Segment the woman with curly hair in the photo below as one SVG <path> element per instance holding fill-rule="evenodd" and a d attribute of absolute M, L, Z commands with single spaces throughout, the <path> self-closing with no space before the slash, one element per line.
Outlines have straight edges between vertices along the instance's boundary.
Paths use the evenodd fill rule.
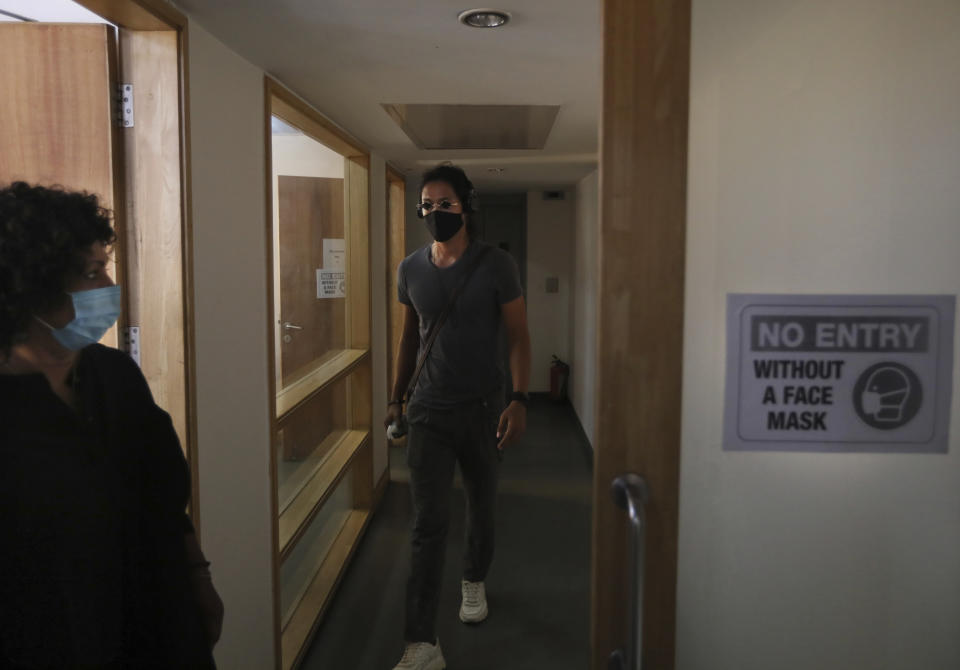
<path fill-rule="evenodd" d="M 107 273 L 110 248 L 116 238 L 107 213 L 94 196 L 18 182 L 0 190 L 0 525 L 7 537 L 0 545 L 0 668 L 213 668 L 211 649 L 219 635 L 223 609 L 185 509 L 189 494 L 189 472 L 169 416 L 156 406 L 140 369 L 125 353 L 97 344 L 120 314 L 120 290 Z"/>

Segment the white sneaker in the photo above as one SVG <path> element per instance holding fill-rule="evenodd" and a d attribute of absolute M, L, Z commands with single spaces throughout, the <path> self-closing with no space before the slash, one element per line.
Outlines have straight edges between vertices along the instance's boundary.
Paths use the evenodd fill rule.
<path fill-rule="evenodd" d="M 439 644 L 439 640 L 434 644 L 426 642 L 407 643 L 402 658 L 393 670 L 445 670 L 446 666 Z"/>
<path fill-rule="evenodd" d="M 462 592 L 462 602 L 459 614 L 460 620 L 465 623 L 479 623 L 486 619 L 488 615 L 488 610 L 485 592 L 485 587 L 484 582 L 474 582 L 462 580 L 461 584 Z"/>

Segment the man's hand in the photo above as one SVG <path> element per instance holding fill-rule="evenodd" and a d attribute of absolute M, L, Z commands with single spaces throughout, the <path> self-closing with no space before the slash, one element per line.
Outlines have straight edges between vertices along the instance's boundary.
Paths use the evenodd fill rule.
<path fill-rule="evenodd" d="M 504 410 L 500 417 L 497 433 L 497 438 L 500 438 L 497 448 L 501 450 L 510 443 L 521 436 L 525 432 L 526 424 L 526 406 L 522 403 L 518 401 L 512 401 L 508 407 Z"/>
<path fill-rule="evenodd" d="M 399 403 L 392 403 L 388 405 L 386 417 L 384 420 L 384 428 L 387 428 L 403 414 L 403 406 Z"/>

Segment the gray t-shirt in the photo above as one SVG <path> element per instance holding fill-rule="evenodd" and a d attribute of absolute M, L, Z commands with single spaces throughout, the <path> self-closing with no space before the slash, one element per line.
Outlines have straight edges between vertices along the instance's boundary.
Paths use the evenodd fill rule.
<path fill-rule="evenodd" d="M 434 343 L 420 376 L 414 394 L 415 403 L 428 407 L 442 408 L 461 402 L 488 397 L 500 390 L 504 383 L 504 372 L 500 354 L 501 306 L 523 295 L 516 261 L 508 253 L 498 248 L 489 248 L 454 304 Z M 431 326 L 439 316 L 481 248 L 491 246 L 481 241 L 472 241 L 462 256 L 449 268 L 439 268 L 432 262 L 430 244 L 420 248 L 402 261 L 398 269 L 398 295 L 400 302 L 410 306 L 417 312 L 420 320 L 420 343 L 418 360 Z"/>

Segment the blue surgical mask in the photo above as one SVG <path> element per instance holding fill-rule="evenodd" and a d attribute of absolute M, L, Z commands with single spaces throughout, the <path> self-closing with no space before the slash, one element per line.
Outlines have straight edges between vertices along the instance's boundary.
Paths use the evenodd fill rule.
<path fill-rule="evenodd" d="M 101 340 L 105 333 L 116 323 L 121 311 L 121 288 L 117 285 L 106 287 L 69 293 L 72 300 L 75 316 L 73 320 L 61 328 L 54 328 L 38 317 L 34 318 L 50 329 L 55 339 L 65 348 L 76 351 Z"/>

